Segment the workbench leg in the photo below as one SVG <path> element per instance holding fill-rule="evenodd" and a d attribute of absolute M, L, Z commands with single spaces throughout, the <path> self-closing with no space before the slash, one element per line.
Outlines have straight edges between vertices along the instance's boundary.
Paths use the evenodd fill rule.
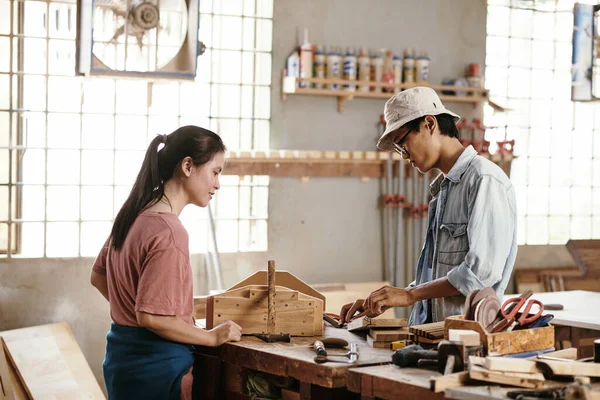
<path fill-rule="evenodd" d="M 221 395 L 221 386 L 222 362 L 220 358 L 197 354 L 196 353 L 195 358 L 193 374 L 193 400 L 198 399 L 209 400 L 222 398 Z"/>
<path fill-rule="evenodd" d="M 345 388 L 327 388 L 300 381 L 300 400 L 307 400 L 360 400 L 360 394 L 350 392 Z"/>

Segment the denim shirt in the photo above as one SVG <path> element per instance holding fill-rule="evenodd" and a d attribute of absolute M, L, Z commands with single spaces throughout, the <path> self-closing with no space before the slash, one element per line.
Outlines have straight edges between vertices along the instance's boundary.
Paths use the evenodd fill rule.
<path fill-rule="evenodd" d="M 433 197 L 429 204 L 427 236 L 417 266 L 416 279 L 410 286 L 423 284 L 432 280 L 448 277 L 449 282 L 462 294 L 455 296 L 415 302 L 409 321 L 410 325 L 424 324 L 427 320 L 428 306 L 431 305 L 432 322 L 442 321 L 449 316 L 463 314 L 465 297 L 470 291 L 491 286 L 501 300 L 509 280 L 517 253 L 517 219 L 514 187 L 502 169 L 492 162 L 478 155 L 470 145 L 464 150 L 446 176 L 441 174 L 430 184 L 430 191 Z"/>

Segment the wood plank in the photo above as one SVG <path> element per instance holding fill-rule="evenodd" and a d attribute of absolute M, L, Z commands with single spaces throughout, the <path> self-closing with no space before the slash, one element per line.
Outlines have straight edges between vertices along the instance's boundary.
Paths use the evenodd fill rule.
<path fill-rule="evenodd" d="M 367 336 L 366 338 L 367 342 L 368 345 L 374 348 L 389 349 L 391 349 L 391 345 L 392 341 L 375 341 L 371 336 Z"/>
<path fill-rule="evenodd" d="M 444 392 L 446 389 L 464 386 L 468 383 L 471 382 L 468 371 L 462 371 L 460 372 L 454 373 L 446 375 L 441 375 L 430 379 L 431 391 L 438 393 Z"/>
<path fill-rule="evenodd" d="M 350 322 L 347 326 L 348 331 L 359 331 L 368 330 L 372 328 L 383 328 L 406 327 L 409 321 L 405 318 L 370 318 L 365 316 L 354 320 Z"/>
<path fill-rule="evenodd" d="M 551 376 L 577 376 L 600 377 L 600 364 L 588 362 L 568 361 L 553 361 L 538 358 L 536 362 L 539 368 L 546 372 L 551 374 Z"/>
<path fill-rule="evenodd" d="M 104 395 L 68 326 L 65 322 L 0 332 L 0 336 L 4 338 L 10 361 L 16 367 L 19 378 L 24 382 L 27 393 L 33 398 L 50 398 L 54 397 L 73 398 L 105 399 Z"/>
<path fill-rule="evenodd" d="M 9 368 L 8 361 L 7 361 L 4 348 L 5 348 L 4 340 L 0 336 L 0 399 L 5 400 L 12 400 L 15 398 L 14 391 L 14 387 L 10 373 Z"/>
<path fill-rule="evenodd" d="M 480 366 L 473 364 L 469 365 L 469 376 L 471 379 L 494 383 L 526 388 L 538 388 L 542 386 L 545 381 L 544 375 L 540 373 L 529 374 L 494 371 L 488 370 Z"/>
<path fill-rule="evenodd" d="M 486 357 L 483 364 L 483 367 L 489 370 L 495 371 L 506 372 L 529 373 L 535 373 L 539 372 L 534 361 L 522 359 L 506 357 Z"/>
<path fill-rule="evenodd" d="M 375 341 L 386 341 L 390 342 L 392 341 L 412 339 L 414 335 L 413 333 L 410 333 L 408 327 L 397 329 L 375 329 L 371 328 L 369 332 L 369 336 Z"/>

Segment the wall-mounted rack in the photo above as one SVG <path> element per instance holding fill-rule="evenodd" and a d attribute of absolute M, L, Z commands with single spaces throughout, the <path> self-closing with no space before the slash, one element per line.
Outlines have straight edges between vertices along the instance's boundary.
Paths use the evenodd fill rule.
<path fill-rule="evenodd" d="M 223 174 L 228 175 L 265 175 L 279 177 L 358 177 L 364 180 L 371 178 L 380 178 L 385 176 L 386 162 L 390 153 L 373 151 L 309 151 L 287 150 L 272 150 L 267 152 L 253 151 L 230 151 Z M 491 155 L 481 154 L 497 163 L 508 175 L 513 157 L 512 153 L 498 153 Z M 406 175 L 411 174 L 412 167 L 406 162 Z M 394 160 L 400 160 L 400 154 L 391 153 Z M 394 163 L 394 175 L 397 175 L 397 163 Z"/>
<path fill-rule="evenodd" d="M 388 99 L 401 90 L 419 86 L 424 86 L 429 87 L 437 91 L 442 102 L 471 103 L 474 107 L 478 104 L 487 102 L 493 107 L 502 111 L 503 108 L 490 101 L 488 97 L 489 91 L 483 88 L 454 86 L 409 83 L 393 84 L 382 82 L 370 82 L 352 81 L 341 79 L 304 78 L 283 76 L 282 87 L 282 99 L 285 101 L 288 95 L 307 95 L 337 97 L 338 103 L 338 112 L 343 112 L 345 102 L 355 98 Z M 366 85 L 373 87 L 390 88 L 389 92 L 360 91 L 358 86 Z M 313 83 L 323 85 L 323 88 L 301 87 L 304 82 L 308 86 Z M 350 85 L 357 88 L 353 91 L 342 89 Z M 338 85 L 339 89 L 328 89 L 329 85 Z M 454 94 L 444 94 L 446 93 L 456 93 Z"/>

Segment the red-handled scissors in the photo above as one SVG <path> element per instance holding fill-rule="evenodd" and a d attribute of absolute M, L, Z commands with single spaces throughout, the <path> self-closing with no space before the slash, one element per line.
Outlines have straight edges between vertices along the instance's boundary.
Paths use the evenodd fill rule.
<path fill-rule="evenodd" d="M 541 316 L 544 310 L 543 304 L 538 300 L 533 299 L 529 300 L 521 297 L 515 297 L 505 301 L 500 311 L 504 320 L 495 326 L 492 332 L 500 332 L 511 329 L 516 324 L 525 325 L 535 321 Z M 533 305 L 538 305 L 540 310 L 534 315 L 529 317 L 529 314 Z M 525 308 L 517 320 L 516 316 L 525 304 Z"/>

